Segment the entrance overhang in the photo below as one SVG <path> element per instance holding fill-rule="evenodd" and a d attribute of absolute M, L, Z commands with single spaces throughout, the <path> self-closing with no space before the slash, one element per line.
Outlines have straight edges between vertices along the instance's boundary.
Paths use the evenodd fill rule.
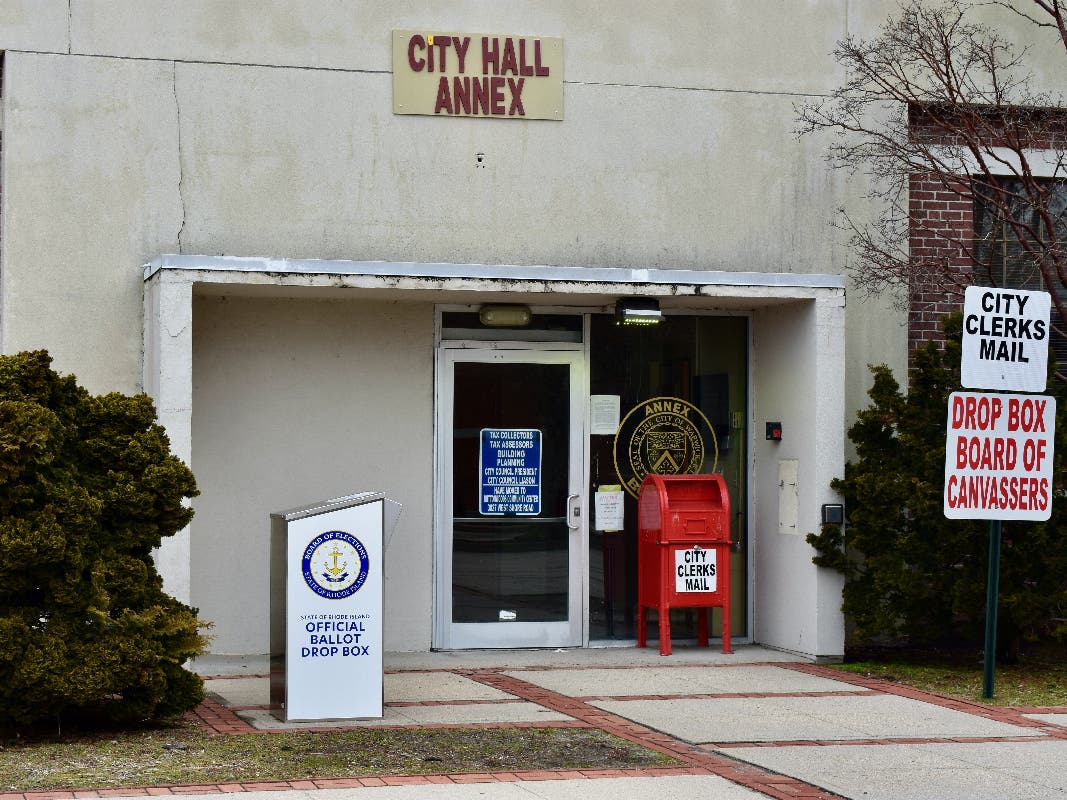
<path fill-rule="evenodd" d="M 354 298 L 464 304 L 518 301 L 531 304 L 611 310 L 619 296 L 656 296 L 663 311 L 718 311 L 751 314 L 753 320 L 752 357 L 760 366 L 759 392 L 749 412 L 753 419 L 783 419 L 783 408 L 792 434 L 787 442 L 755 454 L 752 485 L 778 487 L 781 465 L 797 457 L 810 466 L 796 504 L 801 513 L 791 529 L 801 535 L 821 502 L 834 501 L 827 486 L 844 469 L 844 398 L 838 381 L 845 365 L 845 279 L 832 274 L 359 261 L 220 256 L 162 255 L 144 267 L 143 390 L 155 399 L 160 423 L 167 429 L 174 454 L 196 468 L 192 447 L 193 350 L 193 295 Z M 754 640 L 813 655 L 841 652 L 840 581 L 836 576 L 816 575 L 802 536 L 776 536 L 774 548 L 763 548 L 754 569 L 768 577 L 766 593 L 758 589 L 754 601 L 762 610 L 753 630 Z M 165 542 L 154 556 L 168 592 L 183 602 L 191 602 L 191 534 L 188 528 Z M 775 512 L 783 504 L 763 503 L 753 509 L 756 530 L 789 531 Z"/>
<path fill-rule="evenodd" d="M 586 306 L 607 305 L 623 294 L 659 297 L 664 307 L 706 308 L 754 308 L 790 300 L 811 299 L 819 292 L 844 293 L 844 276 L 818 273 L 786 273 L 648 269 L 330 260 L 224 256 L 162 255 L 144 267 L 144 282 L 165 281 L 194 284 L 201 293 L 284 294 L 287 288 L 304 295 L 348 289 L 374 296 L 401 294 L 410 300 L 460 300 L 463 293 L 475 293 L 484 301 L 523 294 L 536 295 L 546 304 L 566 300 Z"/>

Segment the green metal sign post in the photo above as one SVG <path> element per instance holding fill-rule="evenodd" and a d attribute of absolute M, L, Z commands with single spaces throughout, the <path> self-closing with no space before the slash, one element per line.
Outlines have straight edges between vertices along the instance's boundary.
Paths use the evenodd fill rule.
<path fill-rule="evenodd" d="M 992 699 L 994 695 L 994 680 L 999 583 L 999 573 L 1002 527 L 1001 520 L 990 520 L 988 566 L 984 653 L 983 699 Z"/>

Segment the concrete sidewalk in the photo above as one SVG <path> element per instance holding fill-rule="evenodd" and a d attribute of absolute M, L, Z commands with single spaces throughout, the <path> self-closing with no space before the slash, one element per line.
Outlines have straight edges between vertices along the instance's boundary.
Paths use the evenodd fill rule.
<path fill-rule="evenodd" d="M 572 650 L 396 654 L 387 659 L 385 719 L 350 723 L 355 725 L 540 724 L 577 720 L 670 752 L 685 761 L 690 774 L 649 774 L 600 779 L 537 775 L 538 781 L 486 776 L 487 783 L 431 785 L 345 789 L 366 800 L 418 797 L 441 798 L 580 797 L 675 798 L 838 797 L 893 800 L 966 798 L 972 800 L 1067 798 L 1067 709 L 1001 709 L 950 700 L 875 680 L 860 679 L 797 660 L 788 654 L 757 647 L 741 647 L 731 656 L 706 648 L 679 647 L 671 657 L 660 657 L 655 649 L 617 648 Z M 208 690 L 253 728 L 281 726 L 267 711 L 267 683 L 263 677 L 219 677 L 208 680 Z M 253 674 L 264 665 L 219 662 L 198 664 L 201 671 Z M 323 800 L 334 790 L 321 790 Z"/>
<path fill-rule="evenodd" d="M 240 791 L 248 797 L 269 789 L 272 800 L 466 800 L 485 799 L 736 800 L 758 798 L 862 798 L 866 800 L 1048 800 L 1067 796 L 1067 709 L 1001 709 L 939 697 L 876 680 L 853 677 L 758 647 L 739 647 L 732 656 L 704 648 L 676 647 L 672 657 L 660 657 L 655 649 L 618 648 L 571 650 L 399 654 L 386 659 L 385 719 L 285 726 L 321 728 L 343 725 L 528 725 L 577 724 L 596 727 L 675 756 L 685 767 L 664 769 L 483 774 L 308 780 L 280 784 L 147 788 L 143 794 L 177 794 L 217 799 L 219 791 Z M 267 664 L 253 660 L 214 660 L 198 662 L 210 698 L 200 711 L 203 723 L 224 732 L 264 730 L 283 726 L 268 713 Z"/>

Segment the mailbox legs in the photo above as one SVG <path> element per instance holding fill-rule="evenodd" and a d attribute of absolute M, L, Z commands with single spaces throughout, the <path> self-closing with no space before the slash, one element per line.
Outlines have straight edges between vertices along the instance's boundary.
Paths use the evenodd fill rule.
<path fill-rule="evenodd" d="M 722 653 L 729 654 L 733 653 L 731 641 L 731 605 L 729 600 L 731 591 L 730 580 L 730 551 L 728 547 L 723 549 L 723 556 L 724 568 L 721 577 L 725 600 L 722 606 Z"/>
<path fill-rule="evenodd" d="M 672 654 L 672 646 L 670 630 L 670 618 L 669 609 L 661 607 L 659 611 L 659 632 L 660 646 L 659 651 L 661 656 L 667 656 Z"/>
<path fill-rule="evenodd" d="M 661 606 L 657 608 L 660 645 L 660 655 L 669 656 L 673 653 L 670 629 L 670 607 Z M 697 610 L 698 618 L 698 646 L 710 647 L 709 622 L 709 608 L 700 606 Z M 647 647 L 647 607 L 639 603 L 637 611 L 637 647 L 642 648 Z M 721 607 L 723 612 L 722 625 L 722 654 L 732 654 L 731 633 L 729 611 L 728 607 Z"/>

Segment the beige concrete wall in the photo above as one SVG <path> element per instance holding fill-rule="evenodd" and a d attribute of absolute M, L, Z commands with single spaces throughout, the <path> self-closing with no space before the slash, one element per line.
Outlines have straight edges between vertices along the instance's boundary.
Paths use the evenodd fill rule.
<path fill-rule="evenodd" d="M 444 32 L 535 34 L 566 37 L 566 80 L 579 83 L 654 85 L 762 91 L 817 91 L 825 88 L 826 72 L 816 64 L 846 30 L 845 0 L 812 0 L 784 6 L 779 0 L 729 0 L 713 3 L 683 0 L 655 4 L 628 2 L 600 8 L 558 0 L 534 4 L 511 2 L 416 3 L 332 2 L 325 0 L 139 0 L 137 14 L 113 0 L 77 0 L 72 9 L 72 48 L 77 52 L 139 58 L 294 66 L 356 71 L 389 71 L 390 30 L 411 29 Z"/>
<path fill-rule="evenodd" d="M 3 50 L 40 51 L 58 53 L 69 53 L 69 26 L 70 0 L 0 0 L 0 34 Z"/>
<path fill-rule="evenodd" d="M 268 632 L 268 567 L 269 513 L 360 491 L 381 491 L 404 507 L 385 554 L 385 648 L 392 651 L 429 649 L 431 636 L 432 530 L 433 309 L 428 304 L 196 296 L 194 303 L 192 466 L 202 493 L 194 502 L 196 514 L 192 527 L 192 596 L 203 618 L 216 622 L 212 650 L 217 653 L 265 653 Z"/>
<path fill-rule="evenodd" d="M 774 306 L 752 315 L 751 380 L 754 436 L 753 443 L 751 558 L 753 565 L 753 636 L 756 641 L 811 656 L 840 656 L 844 651 L 844 628 L 840 611 L 842 576 L 835 571 L 816 567 L 811 560 L 814 552 L 804 536 L 819 529 L 821 504 L 841 501 L 830 489 L 831 479 L 842 474 L 844 442 L 840 424 L 845 407 L 834 368 L 843 361 L 844 343 L 841 336 L 844 319 L 843 296 L 827 293 L 813 301 Z M 781 442 L 769 442 L 761 436 L 765 421 L 782 421 L 783 435 Z M 795 489 L 781 485 L 782 462 L 795 463 Z M 782 496 L 793 490 L 794 501 L 783 503 Z"/>
<path fill-rule="evenodd" d="M 4 66 L 2 295 L 3 349 L 7 352 L 45 347 L 52 352 L 58 370 L 75 373 L 92 391 L 136 391 L 141 375 L 142 264 L 151 254 L 174 249 L 181 221 L 176 104 L 173 89 L 173 65 L 165 62 L 142 62 L 6 52 Z"/>
<path fill-rule="evenodd" d="M 4 92 L 8 114 L 4 132 L 3 350 L 49 346 L 62 370 L 77 372 L 91 388 L 134 390 L 140 369 L 140 265 L 161 252 L 339 258 L 821 272 L 838 270 L 842 257 L 824 231 L 841 191 L 821 161 L 821 144 L 793 139 L 793 102 L 804 93 L 827 91 L 840 78 L 826 53 L 848 24 L 845 0 L 820 0 L 783 8 L 778 2 L 674 3 L 669 9 L 636 2 L 590 22 L 588 10 L 572 4 L 390 4 L 145 0 L 136 7 L 94 0 L 44 4 L 36 17 L 15 0 L 0 0 L 0 47 L 8 48 Z M 391 114 L 390 30 L 395 27 L 537 33 L 563 36 L 566 50 L 566 119 L 561 123 L 397 117 Z"/>
<path fill-rule="evenodd" d="M 792 98 L 659 90 L 643 87 L 569 85 L 566 121 L 517 123 L 392 116 L 389 76 L 178 64 L 185 222 L 181 238 L 183 252 L 263 253 L 334 258 L 591 266 L 825 272 L 838 258 L 825 231 L 832 214 L 837 177 L 825 173 L 819 144 L 792 138 Z M 687 121 L 665 127 L 665 119 Z"/>

